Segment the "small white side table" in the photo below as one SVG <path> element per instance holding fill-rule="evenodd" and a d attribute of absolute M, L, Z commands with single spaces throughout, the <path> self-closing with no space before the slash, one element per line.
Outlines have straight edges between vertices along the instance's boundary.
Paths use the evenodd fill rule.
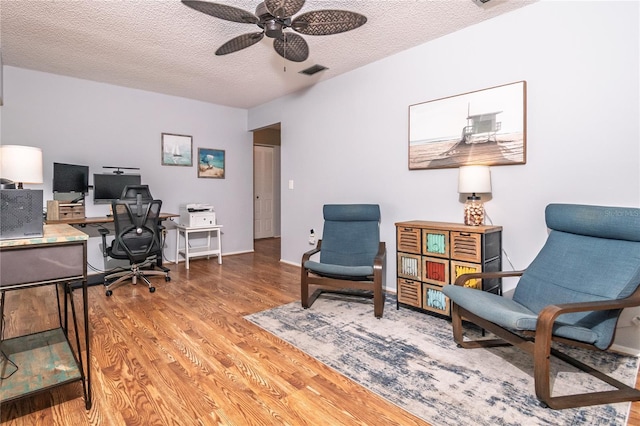
<path fill-rule="evenodd" d="M 185 259 L 186 269 L 189 270 L 189 258 L 197 256 L 207 256 L 208 259 L 211 255 L 217 255 L 218 263 L 222 265 L 221 236 L 221 231 L 222 225 L 215 225 L 203 227 L 188 227 L 183 225 L 177 224 L 176 241 L 176 252 L 175 263 L 178 264 L 181 255 Z M 189 235 L 192 233 L 202 233 L 207 232 L 207 244 L 203 246 L 189 247 Z M 217 237 L 217 247 L 212 247 L 211 242 L 213 232 L 215 237 Z M 181 233 L 184 237 L 184 247 L 180 249 L 180 237 Z"/>

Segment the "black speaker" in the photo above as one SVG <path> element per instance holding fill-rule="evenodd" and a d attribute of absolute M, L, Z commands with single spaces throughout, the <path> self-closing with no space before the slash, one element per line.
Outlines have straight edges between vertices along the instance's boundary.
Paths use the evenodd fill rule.
<path fill-rule="evenodd" d="M 43 190 L 7 189 L 0 189 L 0 240 L 28 238 L 39 237 L 43 236 Z"/>

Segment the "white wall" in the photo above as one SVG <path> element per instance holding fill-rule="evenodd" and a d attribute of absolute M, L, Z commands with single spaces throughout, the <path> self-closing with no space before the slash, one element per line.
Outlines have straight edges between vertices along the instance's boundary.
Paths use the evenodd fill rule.
<path fill-rule="evenodd" d="M 45 199 L 52 199 L 52 163 L 59 162 L 88 165 L 91 173 L 111 172 L 102 166 L 139 167 L 143 183 L 149 184 L 154 197 L 163 200 L 163 211 L 178 213 L 180 203 L 191 202 L 210 203 L 214 205 L 219 223 L 223 225 L 223 254 L 253 250 L 253 217 L 252 134 L 246 131 L 247 111 L 159 94 L 5 66 L 4 73 L 4 104 L 1 108 L 2 120 L 1 143 L 37 146 L 43 149 L 44 182 L 43 186 L 29 185 L 31 189 L 43 188 Z M 194 167 L 161 166 L 161 136 L 162 132 L 189 135 L 193 137 Z M 226 179 L 197 178 L 197 147 L 226 150 Z M 89 242 L 89 262 L 100 269 L 104 266 L 98 245 L 100 238 L 91 238 Z M 86 216 L 105 216 L 109 210 L 108 205 L 93 205 L 93 191 L 89 192 L 86 208 Z M 170 261 L 175 259 L 175 230 L 170 224 L 165 255 Z"/>
<path fill-rule="evenodd" d="M 415 219 L 462 222 L 462 205 L 457 192 L 457 169 L 408 171 L 408 105 L 522 80 L 527 80 L 527 165 L 492 167 L 493 199 L 485 205 L 494 224 L 503 225 L 503 245 L 517 270 L 528 266 L 546 239 L 543 208 L 550 202 L 559 202 L 640 207 L 639 56 L 639 2 L 551 2 L 543 1 L 460 31 L 319 84 L 303 93 L 279 99 L 249 111 L 249 129 L 282 122 L 282 259 L 299 265 L 302 253 L 308 249 L 308 229 L 322 229 L 322 205 L 326 203 L 380 203 L 382 212 L 382 238 L 388 243 L 387 288 L 395 291 L 395 222 Z M 638 328 L 625 328 L 623 345 L 640 349 Z M 287 181 L 295 180 L 295 190 L 287 190 Z M 503 269 L 511 269 L 504 258 Z M 620 325 L 629 325 L 628 316 Z M 515 282 L 506 282 L 508 290 Z"/>
<path fill-rule="evenodd" d="M 479 24 L 319 84 L 303 92 L 245 111 L 152 93 L 8 67 L 4 68 L 4 100 L 0 120 L 1 142 L 39 146 L 44 150 L 45 176 L 50 176 L 53 161 L 88 164 L 94 173 L 105 165 L 140 166 L 144 182 L 150 184 L 154 195 L 163 199 L 165 211 L 177 211 L 179 204 L 186 201 L 212 202 L 224 227 L 223 250 L 226 254 L 253 249 L 252 144 L 250 130 L 281 122 L 282 260 L 298 264 L 304 251 L 308 250 L 308 230 L 322 230 L 322 204 L 337 202 L 378 202 L 382 209 L 382 236 L 388 247 L 387 288 L 395 291 L 395 221 L 418 219 L 462 222 L 462 204 L 457 193 L 457 169 L 408 171 L 407 164 L 408 136 L 408 105 L 521 80 L 528 81 L 527 165 L 492 167 L 493 199 L 485 205 L 494 223 L 504 226 L 503 245 L 518 270 L 527 267 L 547 237 L 542 210 L 550 201 L 640 207 L 639 54 L 639 2 L 579 2 L 543 1 Z M 227 150 L 227 176 L 224 180 L 198 179 L 195 168 L 160 166 L 160 134 L 166 132 L 192 135 L 197 146 Z M 640 334 L 626 315 L 616 341 L 621 346 L 640 349 Z M 88 205 L 88 215 L 104 215 L 106 207 Z M 167 254 L 172 258 L 175 235 L 171 232 Z M 45 199 L 51 194 L 51 180 L 45 179 Z M 294 180 L 295 190 L 287 189 L 288 180 Z"/>

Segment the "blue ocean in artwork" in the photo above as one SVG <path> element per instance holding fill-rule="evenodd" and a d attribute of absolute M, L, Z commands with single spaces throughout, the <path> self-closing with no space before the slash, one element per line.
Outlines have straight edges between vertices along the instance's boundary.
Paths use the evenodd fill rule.
<path fill-rule="evenodd" d="M 210 167 L 214 167 L 222 169 L 224 168 L 224 153 L 217 153 L 205 152 L 200 158 L 200 164 L 209 166 Z"/>
<path fill-rule="evenodd" d="M 224 160 L 222 157 L 218 158 L 215 158 L 214 156 L 213 160 L 211 160 L 209 161 L 209 165 L 214 166 L 212 167 L 223 168 L 224 166 Z"/>

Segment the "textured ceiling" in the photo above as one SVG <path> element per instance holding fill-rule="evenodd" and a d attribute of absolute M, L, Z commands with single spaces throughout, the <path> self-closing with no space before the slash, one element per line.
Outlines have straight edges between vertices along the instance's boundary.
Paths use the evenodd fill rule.
<path fill-rule="evenodd" d="M 231 38 L 260 29 L 255 25 L 224 21 L 190 9 L 177 0 L 106 0 L 102 1 L 74 0 L 41 1 L 29 0 L 0 0 L 0 43 L 4 65 L 19 67 L 199 100 L 233 107 L 250 108 L 455 31 L 529 4 L 535 0 L 492 0 L 480 7 L 471 0 L 377 0 L 308 0 L 299 13 L 321 9 L 345 9 L 363 14 L 369 19 L 365 25 L 350 32 L 326 36 L 304 36 L 310 47 L 310 58 L 300 63 L 286 61 L 273 50 L 271 39 L 265 38 L 255 45 L 225 56 L 214 56 L 215 50 Z M 259 0 L 221 0 L 218 2 L 254 12 Z M 329 68 L 312 76 L 302 75 L 299 71 L 316 64 Z"/>

